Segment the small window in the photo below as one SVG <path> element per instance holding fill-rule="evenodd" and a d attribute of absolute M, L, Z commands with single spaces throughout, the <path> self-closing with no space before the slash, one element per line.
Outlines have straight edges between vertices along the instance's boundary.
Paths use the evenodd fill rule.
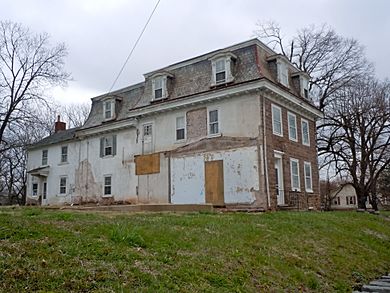
<path fill-rule="evenodd" d="M 289 139 L 293 141 L 298 141 L 297 134 L 297 128 L 296 115 L 289 112 L 288 113 L 288 119 L 289 135 Z"/>
<path fill-rule="evenodd" d="M 301 121 L 302 139 L 302 143 L 305 145 L 310 146 L 309 131 L 309 122 L 306 120 L 302 119 Z"/>
<path fill-rule="evenodd" d="M 213 110 L 209 111 L 209 134 L 218 134 L 219 132 L 218 110 Z"/>
<path fill-rule="evenodd" d="M 313 192 L 312 183 L 312 176 L 311 163 L 309 162 L 304 162 L 304 166 L 305 182 L 305 188 L 307 192 Z"/>
<path fill-rule="evenodd" d="M 286 63 L 282 61 L 280 61 L 279 66 L 279 80 L 283 85 L 287 87 L 289 86 L 288 73 L 288 67 Z"/>
<path fill-rule="evenodd" d="M 272 105 L 272 121 L 273 133 L 280 136 L 283 136 L 282 129 L 282 113 L 281 108 L 275 105 Z"/>
<path fill-rule="evenodd" d="M 38 183 L 33 183 L 32 186 L 32 196 L 37 196 L 38 194 Z"/>
<path fill-rule="evenodd" d="M 112 179 L 111 175 L 106 175 L 108 176 L 104 176 L 104 195 L 107 196 L 111 195 L 112 189 L 111 191 L 112 185 Z"/>
<path fill-rule="evenodd" d="M 185 138 L 185 117 L 183 116 L 179 117 L 176 117 L 176 140 L 184 140 Z"/>
<path fill-rule="evenodd" d="M 66 146 L 62 146 L 61 149 L 61 163 L 66 163 L 68 160 L 68 147 Z"/>
<path fill-rule="evenodd" d="M 302 93 L 301 91 L 302 96 L 306 99 L 309 99 L 309 92 L 308 87 L 309 89 L 309 83 L 307 78 L 303 77 L 301 77 L 302 82 L 301 83 Z"/>
<path fill-rule="evenodd" d="M 111 156 L 117 155 L 116 154 L 116 135 L 114 135 L 110 136 L 102 137 L 100 141 L 100 157 Z"/>
<path fill-rule="evenodd" d="M 48 163 L 48 150 L 42 150 L 42 165 L 47 165 Z"/>
<path fill-rule="evenodd" d="M 220 59 L 216 61 L 216 65 L 215 79 L 217 84 L 222 83 L 224 83 L 226 80 L 226 63 L 225 59 Z"/>
<path fill-rule="evenodd" d="M 67 177 L 60 177 L 60 192 L 58 193 L 62 194 L 66 194 L 67 190 Z"/>
<path fill-rule="evenodd" d="M 113 100 L 107 100 L 103 102 L 104 118 L 106 120 L 113 119 L 115 115 L 114 116 L 115 110 L 115 101 Z"/>
<path fill-rule="evenodd" d="M 154 79 L 154 99 L 159 99 L 163 98 L 163 77 L 158 77 Z"/>
<path fill-rule="evenodd" d="M 143 135 L 144 137 L 148 136 L 152 136 L 152 124 L 145 124 L 143 127 Z"/>
<path fill-rule="evenodd" d="M 291 189 L 294 191 L 300 191 L 300 185 L 299 166 L 299 161 L 295 159 L 290 159 L 290 163 L 291 181 Z"/>

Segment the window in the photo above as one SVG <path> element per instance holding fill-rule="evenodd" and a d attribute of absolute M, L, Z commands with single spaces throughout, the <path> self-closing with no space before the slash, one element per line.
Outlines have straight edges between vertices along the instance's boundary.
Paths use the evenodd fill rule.
<path fill-rule="evenodd" d="M 338 198 L 334 199 L 333 204 L 336 205 L 340 205 L 340 197 L 336 197 Z"/>
<path fill-rule="evenodd" d="M 111 135 L 113 136 L 108 136 L 101 138 L 100 143 L 100 157 L 111 156 L 117 155 L 116 154 L 116 135 Z"/>
<path fill-rule="evenodd" d="M 220 59 L 216 61 L 215 66 L 216 66 L 215 79 L 217 84 L 222 83 L 224 83 L 226 80 L 226 63 L 225 59 Z"/>
<path fill-rule="evenodd" d="M 289 86 L 288 73 L 288 65 L 283 61 L 278 61 L 279 80 L 279 82 L 283 84 L 283 85 L 287 87 Z"/>
<path fill-rule="evenodd" d="M 209 112 L 209 134 L 218 134 L 219 132 L 218 112 L 218 110 L 212 110 L 210 111 Z"/>
<path fill-rule="evenodd" d="M 61 163 L 66 163 L 68 158 L 68 147 L 66 146 L 62 146 L 61 149 Z"/>
<path fill-rule="evenodd" d="M 294 141 L 298 141 L 297 132 L 297 128 L 296 115 L 289 112 L 288 113 L 288 119 L 289 135 L 289 139 Z"/>
<path fill-rule="evenodd" d="M 185 117 L 183 116 L 179 117 L 176 117 L 176 140 L 184 140 L 185 138 Z"/>
<path fill-rule="evenodd" d="M 309 131 L 309 122 L 307 120 L 303 119 L 301 121 L 302 139 L 302 143 L 305 145 L 310 146 Z"/>
<path fill-rule="evenodd" d="M 145 124 L 143 127 L 143 136 L 145 136 L 143 137 L 152 136 L 152 124 Z"/>
<path fill-rule="evenodd" d="M 38 194 L 38 183 L 33 183 L 32 186 L 32 196 L 37 196 Z"/>
<path fill-rule="evenodd" d="M 354 196 L 346 196 L 346 205 L 355 205 L 356 203 L 356 197 Z"/>
<path fill-rule="evenodd" d="M 307 78 L 303 77 L 301 77 L 301 92 L 302 96 L 306 99 L 309 99 L 309 92 L 308 88 L 309 83 Z"/>
<path fill-rule="evenodd" d="M 103 102 L 104 118 L 105 120 L 112 119 L 113 119 L 115 115 L 114 116 L 115 110 L 115 101 L 111 99 Z"/>
<path fill-rule="evenodd" d="M 159 99 L 163 98 L 163 77 L 158 77 L 154 79 L 154 99 Z"/>
<path fill-rule="evenodd" d="M 280 136 L 283 136 L 282 129 L 282 115 L 281 108 L 275 105 L 272 105 L 272 121 L 273 133 Z"/>
<path fill-rule="evenodd" d="M 111 188 L 112 184 L 112 179 L 111 175 L 108 175 L 104 176 L 104 194 L 105 196 L 109 196 L 113 193 L 110 192 L 112 192 Z"/>
<path fill-rule="evenodd" d="M 294 191 L 300 191 L 300 185 L 299 166 L 299 161 L 296 159 L 290 159 L 290 163 L 291 181 L 291 189 Z"/>
<path fill-rule="evenodd" d="M 311 163 L 309 162 L 304 162 L 304 167 L 305 185 L 305 190 L 308 192 L 313 192 L 312 183 L 312 176 Z"/>
<path fill-rule="evenodd" d="M 47 165 L 48 163 L 48 150 L 42 150 L 42 165 Z"/>
<path fill-rule="evenodd" d="M 67 190 L 67 177 L 60 177 L 60 188 L 59 193 L 62 194 L 66 194 Z"/>
<path fill-rule="evenodd" d="M 231 82 L 234 80 L 233 71 L 233 63 L 236 58 L 237 58 L 234 54 L 230 53 L 220 53 L 209 59 L 211 60 L 212 70 L 212 81 L 211 86 L 214 86 Z"/>

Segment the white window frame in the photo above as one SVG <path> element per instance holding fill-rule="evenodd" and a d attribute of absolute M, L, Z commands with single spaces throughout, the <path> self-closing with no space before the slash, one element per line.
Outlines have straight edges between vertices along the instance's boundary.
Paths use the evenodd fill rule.
<path fill-rule="evenodd" d="M 310 125 L 308 120 L 301 118 L 301 128 L 302 140 L 302 144 L 308 146 L 310 146 L 310 127 L 309 127 Z M 303 124 L 306 123 L 307 125 L 307 142 L 305 142 L 305 137 Z"/>
<path fill-rule="evenodd" d="M 220 109 L 218 108 L 208 108 L 207 111 L 207 132 L 209 137 L 218 136 L 222 135 L 221 134 L 221 124 L 220 113 Z M 217 111 L 217 121 L 215 122 L 211 122 L 210 119 L 210 112 L 214 112 L 212 111 Z M 218 131 L 215 133 L 211 133 L 211 123 L 216 124 L 217 124 Z"/>
<path fill-rule="evenodd" d="M 44 149 L 43 151 L 42 149 L 42 153 L 41 162 L 43 166 L 48 165 L 48 149 Z M 45 156 L 43 155 L 46 154 Z"/>
<path fill-rule="evenodd" d="M 301 191 L 300 180 L 299 164 L 299 160 L 298 159 L 290 158 L 290 165 L 291 189 L 292 191 L 296 191 L 300 192 Z M 293 171 L 293 163 L 296 163 L 297 167 L 297 174 L 294 174 Z M 298 180 L 298 186 L 294 186 L 294 177 L 297 176 Z"/>
<path fill-rule="evenodd" d="M 67 176 L 60 176 L 59 179 L 60 177 L 59 184 L 59 195 L 60 195 L 64 196 L 67 195 L 68 189 L 68 180 Z M 65 186 L 62 185 L 62 179 L 65 179 Z M 63 187 L 65 188 L 65 192 L 62 192 L 61 188 Z"/>
<path fill-rule="evenodd" d="M 298 138 L 297 123 L 297 118 L 295 114 L 291 112 L 289 112 L 287 113 L 288 131 L 289 139 L 292 141 L 298 142 Z M 290 117 L 293 117 L 294 121 L 294 132 L 292 132 L 292 129 L 291 129 L 293 125 L 291 125 L 290 121 Z M 294 133 L 295 137 L 295 138 L 292 136 Z"/>
<path fill-rule="evenodd" d="M 105 121 L 114 119 L 115 117 L 115 99 L 110 98 L 102 101 L 103 103 L 103 118 Z M 109 108 L 110 115 L 108 118 L 106 115 L 107 109 L 107 105 L 110 105 L 110 110 Z"/>
<path fill-rule="evenodd" d="M 312 193 L 313 192 L 313 188 L 312 171 L 311 162 L 304 161 L 304 170 L 305 188 L 306 192 L 308 192 Z M 307 177 L 306 170 L 307 166 L 309 169 L 309 177 Z M 308 186 L 308 178 L 310 181 L 310 186 Z"/>
<path fill-rule="evenodd" d="M 282 111 L 281 107 L 278 106 L 274 104 L 271 105 L 272 122 L 272 126 L 273 134 L 283 137 L 283 120 Z M 280 133 L 277 131 L 276 130 L 275 120 L 274 113 L 274 109 L 278 111 L 280 114 Z"/>
<path fill-rule="evenodd" d="M 168 81 L 168 77 L 173 77 L 173 76 L 167 73 L 163 74 L 159 73 L 157 74 L 152 76 L 152 100 L 154 101 L 158 101 L 164 99 L 168 97 L 168 90 L 167 85 Z M 158 90 L 161 89 L 161 97 L 156 97 L 156 91 Z M 160 80 L 161 82 L 161 87 L 157 87 Z"/>
<path fill-rule="evenodd" d="M 112 190 L 113 186 L 112 181 L 112 176 L 111 174 L 107 174 L 103 176 L 103 197 L 112 197 Z M 106 183 L 106 178 L 110 178 L 110 183 L 108 186 Z M 110 187 L 110 193 L 107 193 L 106 195 L 106 187 Z"/>
<path fill-rule="evenodd" d="M 175 116 L 175 140 L 178 142 L 185 141 L 186 139 L 186 115 Z M 178 130 L 184 130 L 184 137 L 179 139 L 178 138 Z M 179 119 L 182 118 L 184 123 L 183 127 L 179 128 L 178 127 L 178 119 Z"/>
<path fill-rule="evenodd" d="M 65 164 L 63 163 L 68 163 L 68 149 L 69 151 L 68 145 L 62 145 L 60 151 L 61 151 L 60 158 L 60 163 Z M 66 148 L 66 152 L 64 155 L 63 150 L 65 148 Z M 64 159 L 65 157 L 65 161 Z"/>
<path fill-rule="evenodd" d="M 212 75 L 211 86 L 215 86 L 225 84 L 234 81 L 234 78 L 232 70 L 232 65 L 234 61 L 234 60 L 238 58 L 233 54 L 229 52 L 227 53 L 220 53 L 210 58 L 211 62 L 212 71 Z M 218 72 L 219 73 L 223 72 L 223 70 L 221 70 L 217 72 L 217 62 L 222 62 L 220 61 L 224 61 L 225 80 L 217 82 L 216 76 Z"/>
<path fill-rule="evenodd" d="M 222 84 L 226 83 L 227 77 L 227 71 L 226 64 L 227 66 L 226 58 L 221 58 L 216 60 L 215 61 L 215 83 L 218 84 Z M 219 73 L 224 73 L 224 79 L 218 80 L 217 77 Z M 218 69 L 218 65 L 219 63 L 223 64 L 223 69 Z"/>

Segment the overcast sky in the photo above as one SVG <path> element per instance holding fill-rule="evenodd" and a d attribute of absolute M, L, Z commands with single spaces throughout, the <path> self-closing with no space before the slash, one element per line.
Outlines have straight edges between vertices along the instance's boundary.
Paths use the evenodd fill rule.
<path fill-rule="evenodd" d="M 377 73 L 380 78 L 390 78 L 390 13 L 390 0 L 274 0 L 270 1 L 256 0 L 231 1 L 227 0 L 161 0 L 156 12 L 133 55 L 115 87 L 120 88 L 143 80 L 143 74 L 173 63 L 253 38 L 257 22 L 273 20 L 279 23 L 288 37 L 294 34 L 298 29 L 308 25 L 326 23 L 330 25 L 341 35 L 357 39 L 365 46 L 368 58 L 375 64 Z M 157 0 L 2 0 L 0 7 L 0 19 L 19 22 L 29 27 L 36 32 L 48 32 L 52 37 L 53 42 L 65 42 L 69 52 L 66 62 L 66 70 L 72 74 L 73 79 L 65 90 L 55 90 L 53 93 L 57 99 L 66 102 L 85 102 L 94 96 L 108 91 L 153 8 Z"/>

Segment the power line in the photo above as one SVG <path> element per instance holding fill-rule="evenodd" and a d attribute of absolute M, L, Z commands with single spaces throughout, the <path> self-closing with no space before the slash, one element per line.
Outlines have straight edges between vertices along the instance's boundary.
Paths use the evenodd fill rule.
<path fill-rule="evenodd" d="M 123 71 L 125 67 L 132 55 L 136 47 L 139 42 L 149 23 L 159 4 L 161 0 L 158 0 L 146 23 L 145 24 L 141 32 L 132 48 L 124 63 L 121 68 L 113 83 L 110 88 L 107 94 L 108 95 L 112 90 L 119 78 Z"/>

